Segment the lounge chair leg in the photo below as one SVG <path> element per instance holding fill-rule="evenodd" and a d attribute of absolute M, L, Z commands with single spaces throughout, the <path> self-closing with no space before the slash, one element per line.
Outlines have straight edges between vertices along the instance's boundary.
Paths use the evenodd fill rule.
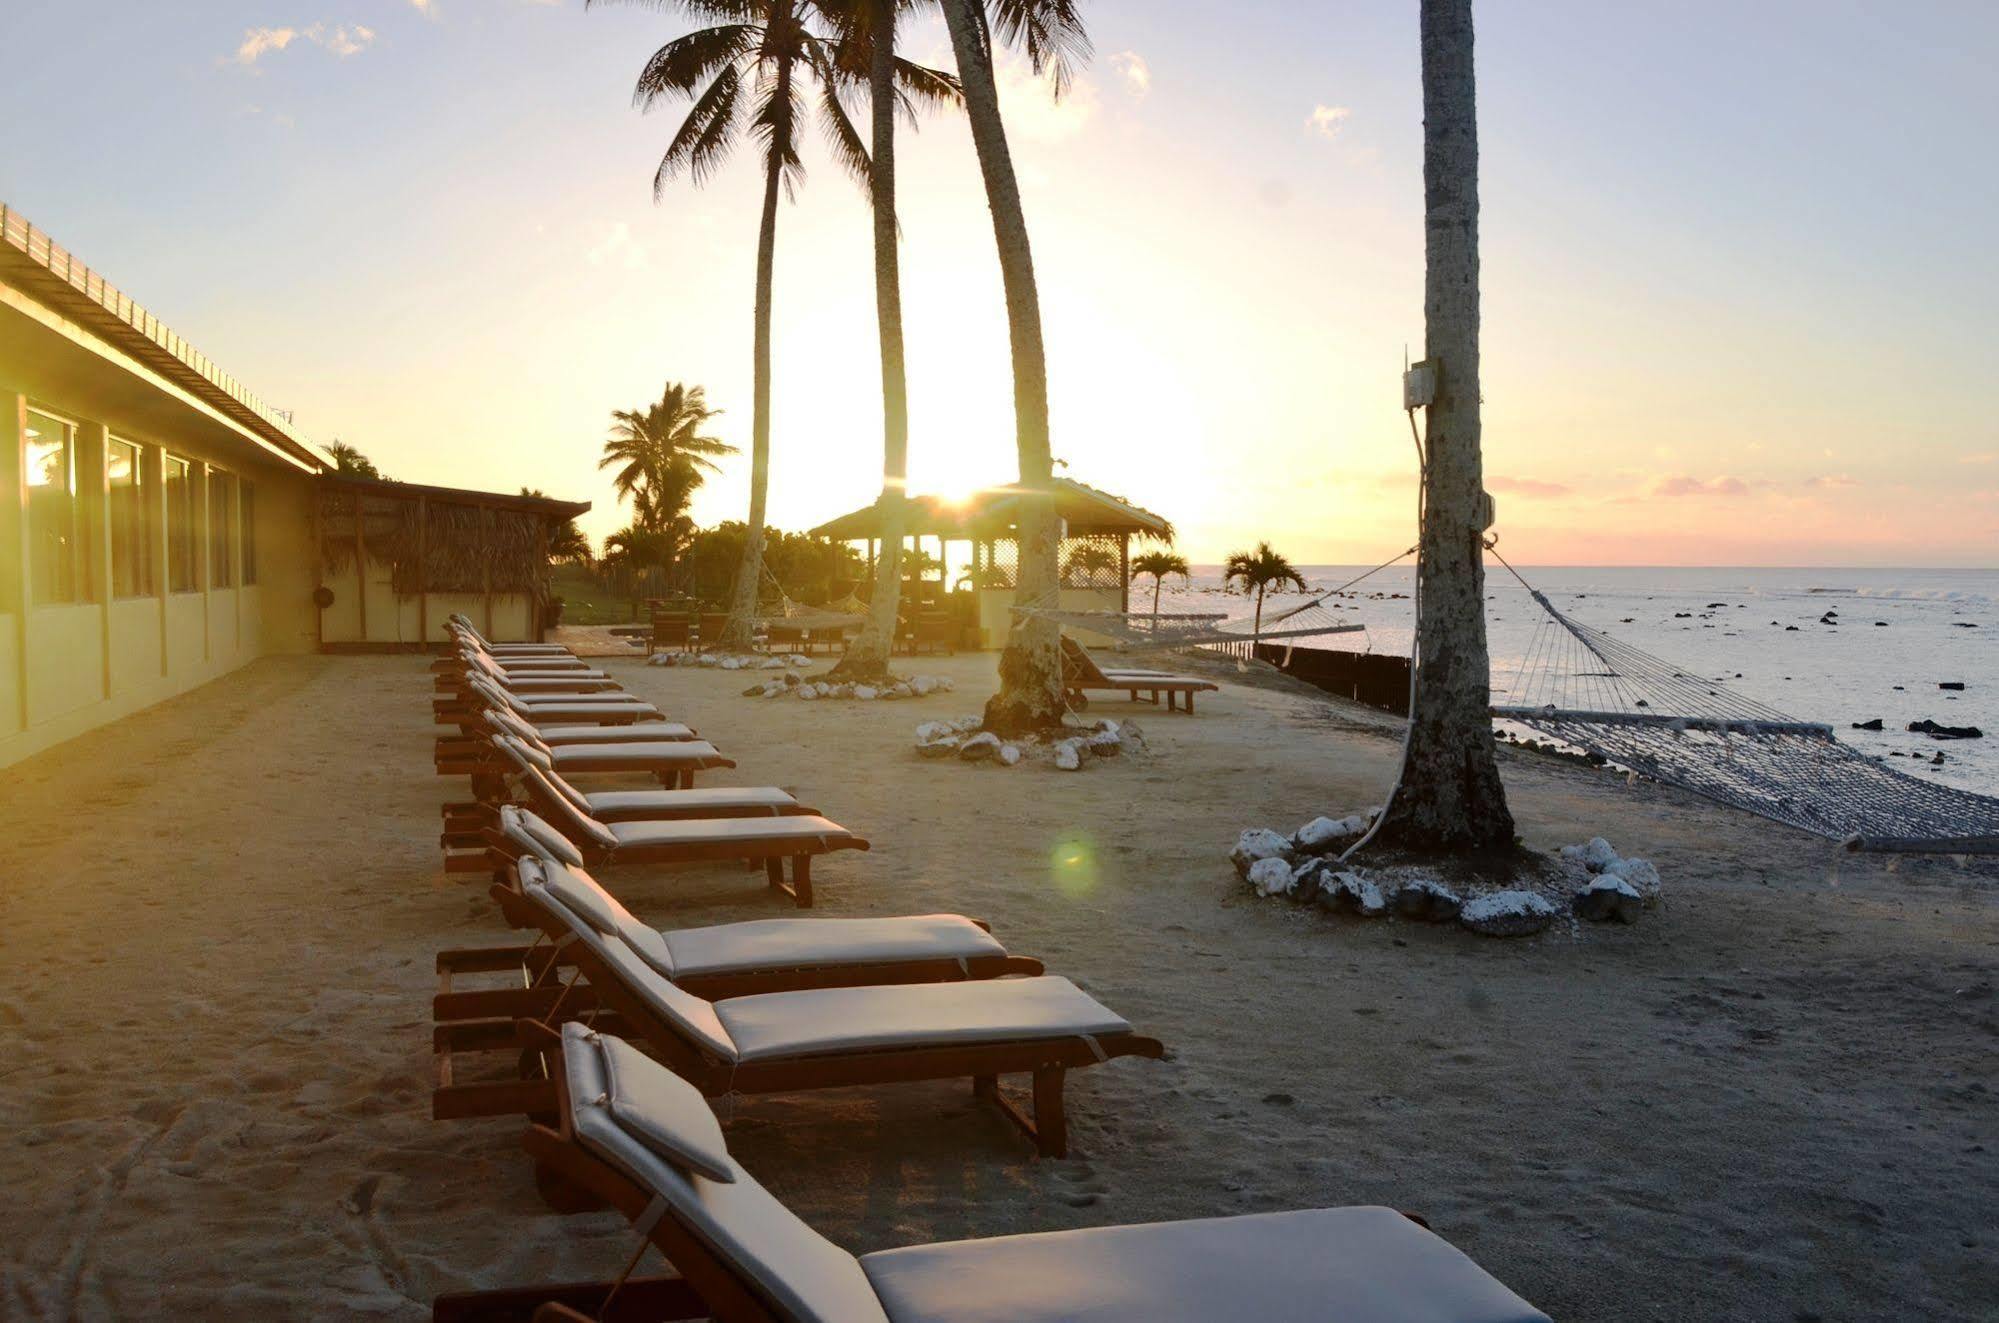
<path fill-rule="evenodd" d="M 792 870 L 792 892 L 798 908 L 810 908 L 814 902 L 810 872 L 810 855 L 801 854 L 793 857 Z"/>
<path fill-rule="evenodd" d="M 1043 1067 L 1035 1071 L 1033 1076 L 1034 1134 L 1040 1154 L 1047 1157 L 1061 1158 L 1067 1155 L 1066 1117 L 1064 1099 L 1065 1069 L 1060 1067 Z"/>
<path fill-rule="evenodd" d="M 773 890 L 786 891 L 782 859 L 776 857 L 769 857 L 764 862 L 768 883 Z"/>
<path fill-rule="evenodd" d="M 974 1096 L 981 1099 L 990 1100 L 998 1097 L 998 1077 L 994 1075 L 982 1075 L 972 1077 L 972 1085 Z"/>

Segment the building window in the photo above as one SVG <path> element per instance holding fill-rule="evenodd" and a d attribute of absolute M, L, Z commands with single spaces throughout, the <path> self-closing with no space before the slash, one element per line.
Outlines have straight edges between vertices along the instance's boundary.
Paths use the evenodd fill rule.
<path fill-rule="evenodd" d="M 233 476 L 216 468 L 208 470 L 208 523 L 210 550 L 210 587 L 214 589 L 234 587 L 233 524 L 231 495 Z"/>
<path fill-rule="evenodd" d="M 113 595 L 122 598 L 151 595 L 154 591 L 153 556 L 149 535 L 148 492 L 144 477 L 142 447 L 113 438 L 108 442 L 106 459 L 107 471 Z"/>
<path fill-rule="evenodd" d="M 26 456 L 31 600 L 37 604 L 71 603 L 78 598 L 78 531 L 73 427 L 58 419 L 29 410 L 27 417 Z"/>
<path fill-rule="evenodd" d="M 241 582 L 246 586 L 254 586 L 257 581 L 256 550 L 255 489 L 254 483 L 244 480 L 238 483 Z"/>
<path fill-rule="evenodd" d="M 193 480 L 190 461 L 169 455 L 162 457 L 167 514 L 168 574 L 170 591 L 178 593 L 198 591 L 200 586 L 196 574 L 196 539 Z"/>

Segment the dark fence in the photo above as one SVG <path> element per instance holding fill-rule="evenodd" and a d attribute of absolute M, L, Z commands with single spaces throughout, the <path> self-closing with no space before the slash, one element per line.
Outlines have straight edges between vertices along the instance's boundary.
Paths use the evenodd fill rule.
<path fill-rule="evenodd" d="M 1328 692 L 1401 716 L 1407 716 L 1410 679 L 1410 658 L 1401 656 L 1261 643 L 1255 645 L 1256 658 L 1270 663 L 1287 674 Z"/>

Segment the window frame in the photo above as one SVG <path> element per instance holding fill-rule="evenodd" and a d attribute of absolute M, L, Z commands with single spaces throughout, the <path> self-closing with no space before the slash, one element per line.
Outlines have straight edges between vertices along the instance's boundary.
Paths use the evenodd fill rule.
<path fill-rule="evenodd" d="M 28 526 L 27 605 L 32 608 L 85 605 L 86 570 L 82 548 L 83 522 L 78 487 L 78 452 L 82 422 L 56 411 L 30 404 L 25 411 L 30 417 L 39 418 L 63 428 L 64 476 L 63 488 L 67 498 L 67 536 L 58 540 L 67 545 L 63 596 L 44 597 L 39 567 L 40 533 L 31 494 L 38 484 L 31 482 L 24 439 L 22 482 L 25 520 Z"/>
<path fill-rule="evenodd" d="M 110 552 L 107 585 L 111 600 L 131 600 L 157 596 L 156 553 L 153 536 L 154 520 L 153 484 L 148 479 L 149 444 L 107 433 L 105 445 L 106 516 Z M 120 490 L 112 475 L 112 455 L 121 449 L 130 450 L 132 479 L 128 486 L 134 494 L 128 514 L 129 566 L 120 562 L 120 512 L 115 506 L 115 493 Z M 124 587 L 125 570 L 130 569 L 130 588 Z"/>
<path fill-rule="evenodd" d="M 235 490 L 237 501 L 237 580 L 240 587 L 254 587 L 257 583 L 256 535 L 255 524 L 255 483 L 237 474 Z"/>
<path fill-rule="evenodd" d="M 170 594 L 189 594 L 204 591 L 201 572 L 203 547 L 195 525 L 197 521 L 194 482 L 195 459 L 163 450 L 161 467 L 166 539 L 166 583 Z M 184 470 L 185 514 L 184 527 L 177 530 L 173 495 L 174 486 L 171 470 L 176 463 Z M 186 552 L 187 585 L 183 587 L 177 575 L 176 554 L 177 548 Z"/>
<path fill-rule="evenodd" d="M 213 465 L 207 465 L 204 479 L 207 514 L 206 547 L 208 570 L 208 587 L 212 590 L 232 590 L 237 586 L 238 568 L 234 493 L 237 479 L 233 471 Z"/>

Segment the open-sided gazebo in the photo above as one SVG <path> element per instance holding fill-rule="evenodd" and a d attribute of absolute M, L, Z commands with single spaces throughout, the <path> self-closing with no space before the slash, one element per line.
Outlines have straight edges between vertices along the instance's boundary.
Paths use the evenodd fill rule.
<path fill-rule="evenodd" d="M 906 544 L 923 551 L 925 538 L 935 538 L 939 565 L 948 565 L 951 542 L 970 544 L 970 570 L 960 588 L 976 594 L 976 627 L 981 647 L 1001 647 L 1009 630 L 1018 559 L 1013 511 L 1020 497 L 1014 488 L 984 490 L 964 499 L 912 494 L 907 498 L 904 531 Z M 1161 516 L 1076 480 L 1058 477 L 1053 480 L 1056 512 L 1063 523 L 1061 554 L 1061 606 L 1067 610 L 1129 610 L 1130 548 L 1133 539 L 1172 541 L 1173 525 Z M 882 513 L 878 502 L 825 522 L 810 531 L 817 537 L 866 544 L 870 583 L 882 537 Z"/>

